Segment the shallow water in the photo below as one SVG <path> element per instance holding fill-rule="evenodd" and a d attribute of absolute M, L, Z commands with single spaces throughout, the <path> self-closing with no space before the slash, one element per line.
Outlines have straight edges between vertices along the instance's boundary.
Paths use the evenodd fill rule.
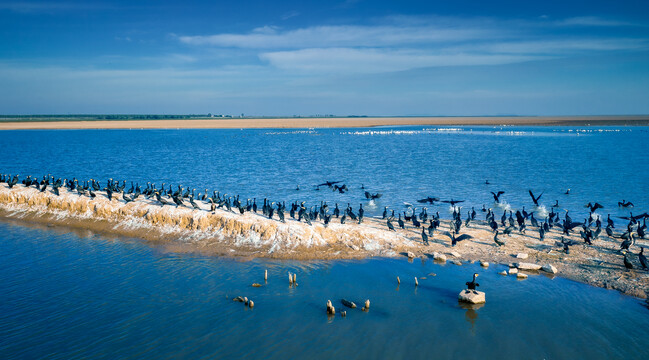
<path fill-rule="evenodd" d="M 635 203 L 634 214 L 649 211 L 649 192 L 643 190 L 649 186 L 649 168 L 646 164 L 649 127 L 419 127 L 410 126 L 354 129 L 140 130 L 96 130 L 8 131 L 0 132 L 3 154 L 0 158 L 0 172 L 41 176 L 48 173 L 65 178 L 123 179 L 144 184 L 148 181 L 196 188 L 197 194 L 207 188 L 231 195 L 240 194 L 242 198 L 269 198 L 275 201 L 307 201 L 307 205 L 317 205 L 322 201 L 337 202 L 343 206 L 350 202 L 356 209 L 363 202 L 367 215 L 379 215 L 385 206 L 404 212 L 404 201 L 422 207 L 416 200 L 427 196 L 465 200 L 464 217 L 469 207 L 495 207 L 491 191 L 506 191 L 500 199 L 512 209 L 535 210 L 527 191 L 531 189 L 537 196 L 544 191 L 540 202 L 548 212 L 557 199 L 562 209 L 570 209 L 573 220 L 580 221 L 589 211 L 583 206 L 589 202 L 599 202 L 606 207 L 599 214 L 628 215 L 629 210 L 618 208 L 617 202 L 625 199 Z M 339 179 L 350 187 L 350 193 L 338 194 L 325 187 L 316 192 L 313 185 Z M 380 192 L 384 196 L 370 205 L 364 198 L 363 183 L 369 192 Z M 450 205 L 428 205 L 429 211 L 439 211 L 443 218 L 450 218 Z M 569 187 L 572 195 L 563 195 Z M 493 185 L 484 185 L 486 178 Z"/>
<path fill-rule="evenodd" d="M 83 231 L 71 232 L 65 229 L 20 226 L 1 221 L 0 262 L 0 355 L 3 359 L 48 358 L 54 359 L 95 358 L 304 358 L 452 358 L 588 358 L 592 359 L 641 358 L 649 355 L 645 340 L 649 334 L 648 310 L 642 301 L 611 291 L 576 283 L 568 280 L 537 275 L 522 281 L 496 274 L 505 266 L 441 265 L 429 261 L 397 259 L 373 259 L 362 261 L 303 262 L 257 260 L 247 261 L 169 253 L 136 240 L 107 238 Z M 457 294 L 476 271 L 481 289 L 487 293 L 487 303 L 476 310 L 459 307 Z M 347 317 L 328 319 L 323 306 L 329 298 L 340 312 L 342 297 L 360 304 L 368 297 L 372 302 L 369 313 L 347 308 Z M 249 296 L 256 304 L 252 310 L 230 299 L 238 295 Z M 287 272 L 297 272 L 298 287 L 289 287 L 287 277 Z M 269 282 L 260 288 L 250 287 L 253 282 L 263 283 L 264 268 L 269 270 Z M 420 287 L 414 288 L 414 276 L 419 277 Z M 397 287 L 396 275 L 403 280 Z"/>

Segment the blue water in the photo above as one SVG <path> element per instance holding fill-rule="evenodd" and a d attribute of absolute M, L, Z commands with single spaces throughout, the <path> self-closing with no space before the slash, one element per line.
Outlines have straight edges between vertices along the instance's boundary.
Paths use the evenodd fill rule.
<path fill-rule="evenodd" d="M 562 279 L 533 276 L 523 282 L 496 274 L 502 267 L 439 265 L 429 261 L 396 259 L 312 262 L 255 260 L 249 261 L 170 253 L 136 239 L 114 238 L 78 230 L 34 226 L 2 220 L 0 230 L 0 359 L 53 358 L 310 358 L 548 358 L 645 358 L 649 311 L 641 300 Z M 585 203 L 596 201 L 606 206 L 600 214 L 627 215 L 629 210 L 616 207 L 623 198 L 635 202 L 634 214 L 649 211 L 649 169 L 646 165 L 648 127 L 595 128 L 483 127 L 434 128 L 403 127 L 399 128 L 291 130 L 224 130 L 0 131 L 0 172 L 39 176 L 48 173 L 65 178 L 125 179 L 131 181 L 180 184 L 253 198 L 292 201 L 364 204 L 368 213 L 379 214 L 386 205 L 403 212 L 404 204 L 428 196 L 466 200 L 465 206 L 494 206 L 490 191 L 506 190 L 502 198 L 515 209 L 532 205 L 527 189 L 544 194 L 541 201 L 548 208 L 556 200 L 577 219 L 586 214 Z M 456 296 L 474 272 L 480 273 L 481 290 L 487 293 L 487 305 L 477 309 L 460 308 Z M 323 309 L 327 298 L 341 311 L 341 297 L 360 303 L 370 298 L 371 311 L 348 310 L 347 318 L 328 319 Z M 346 194 L 336 194 L 325 188 L 317 191 L 312 186 L 327 180 L 342 180 L 352 189 Z M 361 185 L 384 196 L 373 205 L 364 200 Z M 251 297 L 256 305 L 252 311 L 230 299 L 239 295 Z M 263 282 L 263 269 L 269 269 L 269 282 L 262 288 L 251 288 L 252 282 Z M 286 278 L 288 272 L 297 272 L 299 286 L 291 289 Z M 428 207 L 448 218 L 448 204 Z M 420 277 L 420 287 L 413 287 L 413 277 Z M 397 288 L 396 275 L 403 279 Z"/>
<path fill-rule="evenodd" d="M 403 202 L 418 205 L 415 200 L 429 196 L 445 199 L 466 200 L 465 207 L 494 207 L 491 191 L 506 191 L 501 200 L 516 209 L 533 206 L 527 191 L 531 189 L 537 196 L 544 191 L 540 202 L 549 210 L 558 199 L 561 209 L 569 209 L 574 220 L 587 215 L 586 202 L 598 202 L 605 206 L 600 214 L 628 215 L 628 210 L 618 208 L 617 203 L 624 199 L 635 203 L 635 214 L 649 211 L 649 168 L 646 164 L 646 155 L 649 151 L 649 127 L 463 127 L 443 128 L 411 126 L 367 129 L 236 130 L 109 130 L 11 131 L 0 132 L 3 155 L 0 159 L 0 172 L 39 176 L 49 173 L 65 178 L 123 179 L 144 185 L 147 181 L 186 186 L 203 193 L 205 188 L 245 198 L 269 198 L 275 201 L 306 201 L 308 205 L 316 205 L 323 201 L 351 204 L 356 208 L 365 201 L 363 185 L 369 192 L 381 192 L 384 196 L 373 204 L 365 204 L 367 215 L 378 215 L 386 205 L 398 211 L 405 210 Z M 335 193 L 325 187 L 315 192 L 314 185 L 328 181 L 344 181 L 351 190 L 345 194 Z M 440 211 L 442 217 L 449 217 L 449 205 L 429 206 L 429 211 Z M 564 195 L 566 189 L 571 189 L 571 195 Z M 483 184 L 488 179 L 492 185 Z"/>

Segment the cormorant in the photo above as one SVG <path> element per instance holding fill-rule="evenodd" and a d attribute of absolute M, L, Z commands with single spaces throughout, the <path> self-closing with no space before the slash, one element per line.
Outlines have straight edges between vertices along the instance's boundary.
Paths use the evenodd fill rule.
<path fill-rule="evenodd" d="M 624 199 L 620 202 L 618 202 L 618 207 L 625 207 L 623 208 L 630 207 L 634 207 L 633 203 L 629 201 L 630 202 L 626 202 Z"/>
<path fill-rule="evenodd" d="M 589 208 L 591 213 L 595 212 L 598 209 L 600 209 L 604 207 L 600 204 L 596 202 L 593 204 L 589 203 L 584 206 L 588 208 Z"/>
<path fill-rule="evenodd" d="M 649 263 L 646 257 L 643 253 L 644 249 L 644 247 L 641 247 L 641 251 L 638 256 L 639 258 L 640 263 L 644 270 L 649 270 Z"/>
<path fill-rule="evenodd" d="M 391 219 L 393 218 L 388 218 L 387 221 L 387 225 L 388 229 L 392 231 L 396 231 L 393 224 L 392 225 Z"/>
<path fill-rule="evenodd" d="M 537 197 L 535 197 L 531 190 L 528 190 L 529 194 L 530 195 L 532 199 L 534 204 L 537 206 L 539 206 L 538 201 L 541 197 L 544 194 L 542 193 Z"/>
<path fill-rule="evenodd" d="M 480 286 L 479 285 L 476 281 L 476 280 L 479 275 L 480 274 L 475 273 L 474 272 L 472 281 L 468 282 L 466 282 L 467 288 L 469 290 L 473 290 L 474 293 L 478 293 L 476 291 L 476 287 Z"/>
<path fill-rule="evenodd" d="M 494 238 L 493 239 L 495 243 L 499 246 L 503 246 L 506 244 L 502 241 L 501 241 L 498 239 L 499 231 L 496 230 L 494 234 Z"/>
<path fill-rule="evenodd" d="M 499 198 L 499 197 L 506 192 L 502 191 L 498 191 L 497 193 L 491 192 L 491 193 L 493 196 L 494 200 L 496 203 L 500 203 Z"/>
<path fill-rule="evenodd" d="M 624 252 L 624 257 L 623 259 L 625 268 L 628 270 L 634 269 L 632 264 L 627 257 L 627 252 Z"/>

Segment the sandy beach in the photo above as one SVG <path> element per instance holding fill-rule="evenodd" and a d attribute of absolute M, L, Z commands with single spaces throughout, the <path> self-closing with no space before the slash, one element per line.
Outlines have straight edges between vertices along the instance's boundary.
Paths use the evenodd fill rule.
<path fill-rule="evenodd" d="M 568 237 L 579 244 L 570 247 L 570 253 L 566 254 L 556 242 L 561 238 L 560 231 L 554 227 L 546 236 L 545 241 L 540 241 L 536 229 L 529 228 L 525 235 L 515 231 L 509 236 L 501 234 L 500 240 L 505 242 L 505 246 L 497 246 L 493 240 L 493 234 L 483 220 L 477 220 L 462 231 L 474 237 L 453 247 L 445 232 L 449 229 L 449 221 L 444 221 L 427 246 L 421 239 L 421 229 L 409 225 L 395 232 L 388 231 L 384 219 L 367 219 L 361 225 L 350 221 L 344 225 L 334 218 L 327 228 L 319 220 L 310 225 L 287 218 L 286 224 L 254 213 L 241 214 L 220 209 L 210 213 L 208 204 L 198 201 L 200 209 L 193 209 L 188 206 L 162 206 L 154 199 L 140 198 L 126 204 L 119 194 L 113 194 L 112 201 L 101 191 L 94 200 L 63 189 L 58 197 L 49 190 L 44 192 L 18 185 L 11 189 L 4 183 L 0 187 L 0 218 L 28 223 L 145 239 L 172 252 L 192 252 L 241 258 L 316 259 L 357 259 L 373 257 L 417 257 L 459 265 L 468 262 L 483 261 L 525 268 L 523 263 L 541 266 L 553 265 L 558 271 L 555 275 L 537 271 L 522 270 L 531 275 L 541 274 L 564 277 L 596 286 L 618 290 L 629 295 L 646 299 L 649 286 L 649 273 L 641 269 L 636 256 L 631 256 L 636 269 L 629 271 L 625 269 L 619 249 L 620 240 L 607 237 L 604 233 L 590 245 L 585 245 L 577 233 Z M 630 250 L 634 253 L 647 243 L 640 239 Z"/>
<path fill-rule="evenodd" d="M 107 121 L 103 120 L 93 121 L 10 121 L 0 122 L 0 130 L 43 129 L 176 129 L 180 128 L 195 129 L 262 128 L 333 128 L 386 126 L 425 125 L 450 126 L 459 125 L 496 125 L 513 126 L 517 125 L 540 126 L 649 126 L 649 115 L 634 115 L 632 116 L 580 116 L 520 117 L 356 117 L 324 118 L 217 118 L 174 120 L 123 120 Z"/>

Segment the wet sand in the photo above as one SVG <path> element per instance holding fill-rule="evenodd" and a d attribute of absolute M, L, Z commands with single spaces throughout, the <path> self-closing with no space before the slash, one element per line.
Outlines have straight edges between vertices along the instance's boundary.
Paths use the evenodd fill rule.
<path fill-rule="evenodd" d="M 492 263 L 511 264 L 520 262 L 554 266 L 559 270 L 557 275 L 596 286 L 618 290 L 629 295 L 646 299 L 649 288 L 649 273 L 640 269 L 637 255 L 640 245 L 647 245 L 643 239 L 630 248 L 634 254 L 630 257 L 636 269 L 629 271 L 625 269 L 619 249 L 620 240 L 610 238 L 603 234 L 589 246 L 583 244 L 578 234 L 569 237 L 580 243 L 571 247 L 570 255 L 554 243 L 561 237 L 558 229 L 552 229 L 544 242 L 539 241 L 537 230 L 529 227 L 526 234 L 514 233 L 510 236 L 502 235 L 498 238 L 507 244 L 500 247 L 493 242 L 493 235 L 484 221 L 476 221 L 462 231 L 475 237 L 452 247 L 449 239 L 443 232 L 449 229 L 449 222 L 445 220 L 428 245 L 421 243 L 421 230 L 408 225 L 405 230 L 388 231 L 384 220 L 366 219 L 361 225 L 350 221 L 344 225 L 334 218 L 327 228 L 319 220 L 311 226 L 288 218 L 285 224 L 253 213 L 240 214 L 219 209 L 212 213 L 206 203 L 197 201 L 201 209 L 195 210 L 189 207 L 160 206 L 156 200 L 140 198 L 127 204 L 121 198 L 121 194 L 114 194 L 111 202 L 102 191 L 95 200 L 61 189 L 61 196 L 56 196 L 49 189 L 42 193 L 34 188 L 26 188 L 20 184 L 11 189 L 0 183 L 0 218 L 16 220 L 26 224 L 43 224 L 54 227 L 89 230 L 100 233 L 145 239 L 174 252 L 190 252 L 243 258 L 314 259 L 358 259 L 372 257 L 395 257 L 406 256 L 408 252 L 417 257 L 433 259 L 435 253 L 445 255 L 449 261 L 471 262 L 483 260 Z M 516 259 L 518 253 L 528 254 L 528 259 Z M 477 218 L 485 218 L 482 212 Z M 533 271 L 526 274 L 538 274 Z"/>
<path fill-rule="evenodd" d="M 634 115 L 632 116 L 560 116 L 536 117 L 532 116 L 512 117 L 351 117 L 329 118 L 216 118 L 175 120 L 124 120 L 106 121 L 102 120 L 94 121 L 49 121 L 39 122 L 33 121 L 0 122 L 0 130 L 39 129 L 177 129 L 181 128 L 192 129 L 265 128 L 332 128 L 423 125 L 451 126 L 458 125 L 497 125 L 512 126 L 517 125 L 532 126 L 649 126 L 649 115 Z"/>

